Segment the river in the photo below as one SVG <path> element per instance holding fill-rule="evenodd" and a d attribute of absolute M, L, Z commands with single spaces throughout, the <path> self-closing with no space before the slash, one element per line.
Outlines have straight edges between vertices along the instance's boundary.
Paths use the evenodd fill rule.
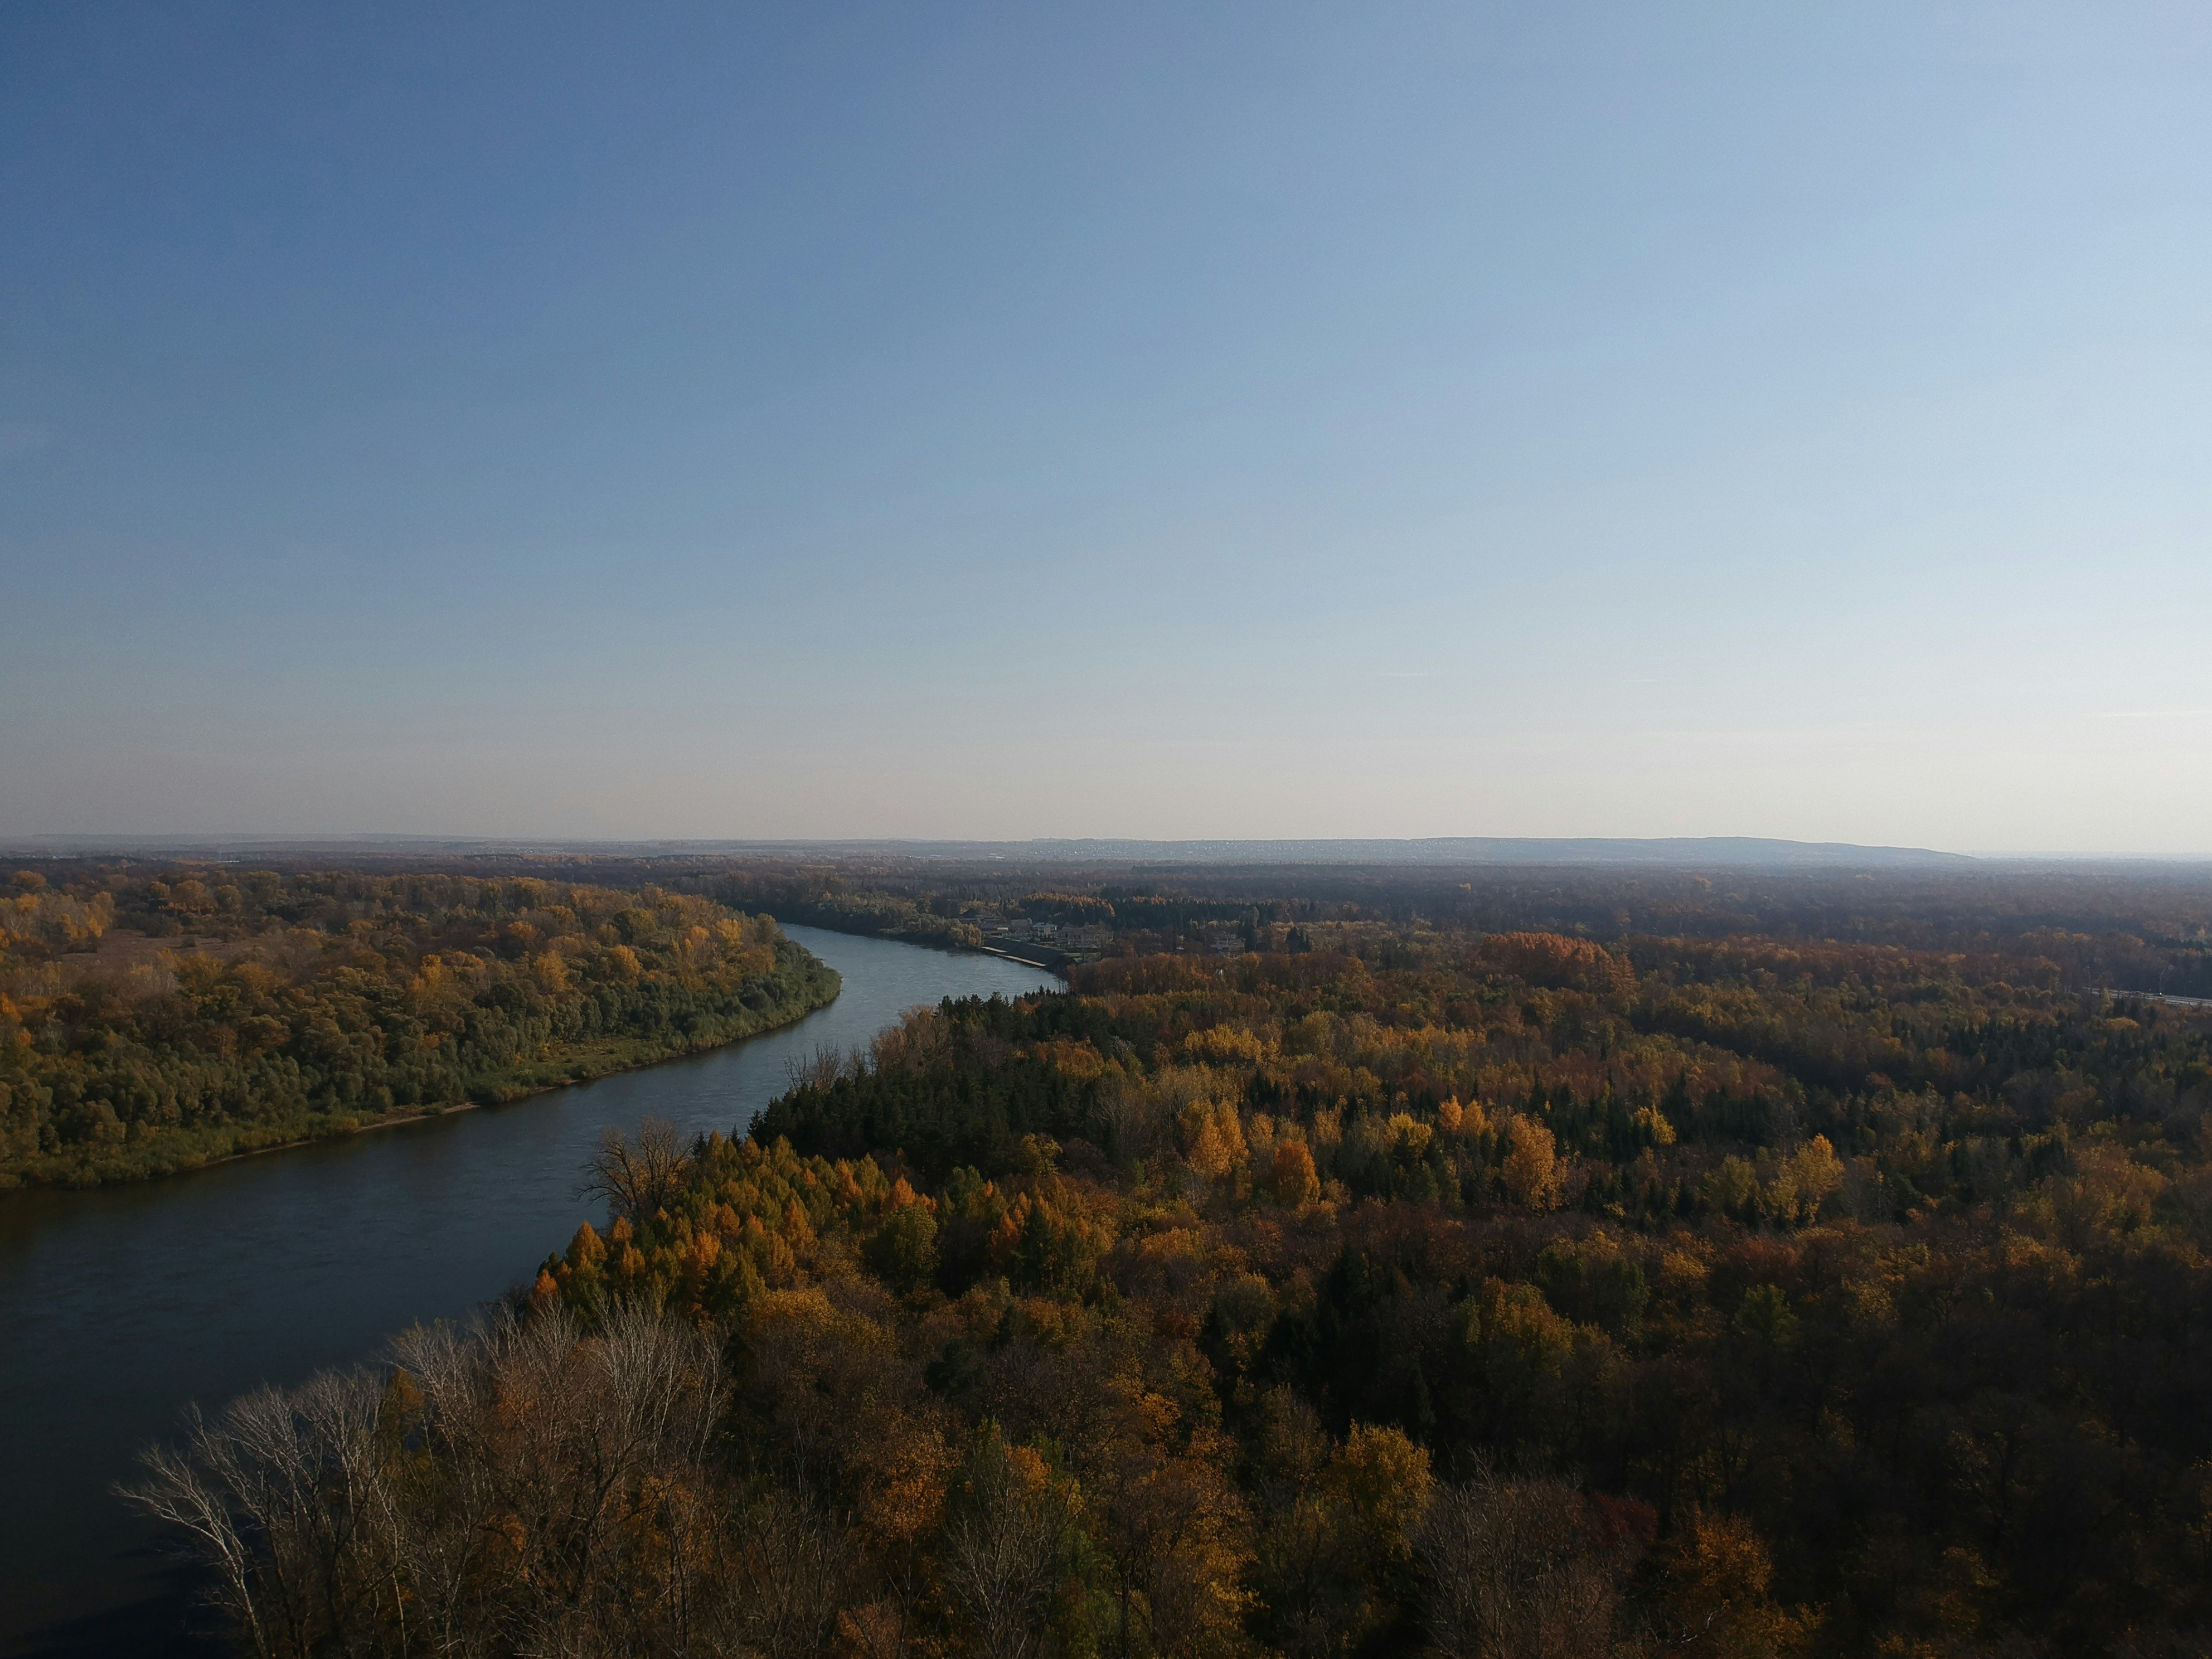
<path fill-rule="evenodd" d="M 519 1101 L 229 1163 L 158 1182 L 90 1191 L 0 1194 L 0 1650 L 15 1659 L 183 1653 L 181 1580 L 154 1533 L 110 1495 L 111 1483 L 133 1476 L 138 1448 L 172 1433 L 186 1401 L 211 1408 L 260 1382 L 294 1383 L 318 1368 L 373 1357 L 386 1337 L 416 1322 L 459 1317 L 532 1275 L 547 1251 L 562 1247 L 592 1207 L 574 1194 L 580 1168 L 603 1128 L 657 1115 L 690 1131 L 741 1129 L 787 1083 L 786 1063 L 825 1045 L 862 1044 L 908 1007 L 951 996 L 1023 993 L 1059 982 L 1042 971 L 1001 960 L 793 927 L 786 930 L 843 975 L 839 1000 L 794 1025 L 726 1048 Z"/>

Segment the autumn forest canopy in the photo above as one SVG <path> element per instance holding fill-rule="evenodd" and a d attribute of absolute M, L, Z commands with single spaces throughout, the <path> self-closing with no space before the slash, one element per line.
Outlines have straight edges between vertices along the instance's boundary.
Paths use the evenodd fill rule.
<path fill-rule="evenodd" d="M 31 1182 L 76 1183 L 166 1173 L 234 1153 L 459 1105 L 511 1098 L 549 1085 L 713 1046 L 787 1023 L 836 995 L 837 977 L 761 916 L 749 916 L 701 896 L 525 878 L 256 872 L 200 866 L 148 875 L 112 868 L 17 872 L 0 901 L 0 1186 Z"/>
<path fill-rule="evenodd" d="M 1115 893 L 1064 872 L 979 872 L 971 892 L 921 872 L 656 868 L 628 872 L 670 918 L 778 887 L 854 927 L 896 935 L 1050 914 L 1103 931 L 1062 993 L 918 1009 L 861 1052 L 819 1054 L 754 1121 L 686 1144 L 661 1125 L 611 1136 L 589 1176 L 602 1201 L 478 1329 L 414 1332 L 382 1364 L 237 1401 L 155 1460 L 137 1499 L 200 1539 L 222 1613 L 244 1647 L 264 1653 L 1625 1656 L 2203 1654 L 2212 1624 L 2212 1010 L 2104 989 L 2123 973 L 2201 974 L 2209 891 L 2182 877 L 1926 889 L 1822 878 L 1753 888 L 1691 875 L 1498 878 L 1429 889 L 1279 870 L 1273 898 L 1232 872 Z M 539 959 L 484 946 L 484 972 Z"/>

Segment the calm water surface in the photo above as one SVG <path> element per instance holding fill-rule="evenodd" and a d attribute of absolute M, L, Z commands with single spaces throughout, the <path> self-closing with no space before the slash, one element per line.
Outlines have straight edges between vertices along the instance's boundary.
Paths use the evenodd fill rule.
<path fill-rule="evenodd" d="M 185 1401 L 212 1407 L 262 1381 L 292 1383 L 319 1367 L 372 1357 L 387 1336 L 415 1322 L 459 1316 L 532 1275 L 591 1211 L 574 1189 L 602 1127 L 661 1115 L 686 1131 L 741 1129 L 787 1084 L 786 1062 L 823 1045 L 860 1044 L 908 1007 L 951 995 L 1018 994 L 1059 982 L 1041 971 L 981 955 L 958 955 L 795 927 L 787 930 L 844 975 L 840 999 L 796 1025 L 729 1048 L 508 1103 L 258 1158 L 152 1183 L 89 1192 L 0 1194 L 0 1648 L 11 1656 L 185 1652 L 179 1582 L 154 1537 L 107 1492 L 112 1482 L 133 1476 L 137 1448 L 172 1433 Z"/>

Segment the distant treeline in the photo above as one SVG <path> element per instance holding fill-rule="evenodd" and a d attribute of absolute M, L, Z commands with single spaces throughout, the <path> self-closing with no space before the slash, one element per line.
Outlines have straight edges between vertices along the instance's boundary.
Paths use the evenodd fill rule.
<path fill-rule="evenodd" d="M 669 885 L 675 890 L 700 893 L 727 906 L 768 910 L 791 923 L 943 948 L 975 945 L 981 938 L 975 927 L 933 908 L 927 894 L 918 897 L 866 888 L 855 889 L 833 874 L 805 871 L 740 869 L 705 874 L 679 873 L 669 877 Z"/>
<path fill-rule="evenodd" d="M 149 874 L 108 870 L 56 885 L 42 872 L 21 872 L 0 906 L 0 1183 L 91 1182 L 161 1173 L 258 1146 L 347 1130 L 389 1115 L 490 1100 L 738 1038 L 797 1018 L 836 994 L 837 976 L 763 916 L 748 916 L 699 896 L 519 878 L 236 872 L 211 866 Z"/>
<path fill-rule="evenodd" d="M 974 944 L 976 926 L 992 916 L 1103 927 L 1113 936 L 1109 953 L 1145 954 L 1208 949 L 1224 927 L 1275 950 L 1308 948 L 1314 923 L 1376 923 L 1389 934 L 1548 932 L 1620 944 L 1636 937 L 1819 940 L 2048 962 L 2065 990 L 2110 989 L 2212 998 L 2212 865 L 2093 863 L 2039 866 L 1980 861 L 1939 870 L 1818 870 L 1285 865 L 1110 866 L 896 856 L 828 850 L 817 858 L 487 854 L 446 859 L 434 866 L 462 874 L 507 875 L 694 893 L 792 921 L 939 946 Z M 100 874 L 97 862 L 55 862 L 56 883 Z M 391 861 L 363 857 L 363 871 L 393 868 Z"/>

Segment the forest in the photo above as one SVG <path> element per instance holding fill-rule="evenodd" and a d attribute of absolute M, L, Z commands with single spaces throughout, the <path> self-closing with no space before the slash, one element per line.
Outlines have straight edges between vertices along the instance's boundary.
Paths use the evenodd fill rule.
<path fill-rule="evenodd" d="M 828 847 L 809 854 L 615 855 L 587 853 L 453 854 L 436 867 L 479 877 L 526 876 L 634 890 L 649 884 L 806 925 L 951 948 L 975 945 L 994 924 L 1018 920 L 1104 927 L 1120 952 L 1170 954 L 1216 948 L 1208 937 L 1228 930 L 1243 949 L 1298 950 L 1314 923 L 1367 923 L 1395 937 L 1545 931 L 1614 945 L 1632 938 L 1741 939 L 1887 945 L 1918 951 L 2014 957 L 2045 964 L 2062 989 L 2144 992 L 2212 999 L 2212 868 L 2202 864 L 1963 860 L 1934 867 L 1784 869 L 1728 864 L 1686 866 L 1050 862 L 1033 860 L 931 858 Z M 422 869 L 419 852 L 358 863 L 359 868 Z"/>
<path fill-rule="evenodd" d="M 609 1137 L 589 1176 L 605 1204 L 480 1328 L 412 1332 L 384 1363 L 239 1401 L 153 1458 L 134 1500 L 199 1540 L 217 1604 L 244 1650 L 263 1654 L 1522 1656 L 2185 1656 L 2212 1651 L 2212 1012 L 2093 989 L 2013 915 L 1963 919 L 1936 945 L 1897 940 L 1872 909 L 1844 934 L 1480 929 L 1358 915 L 1252 917 L 1257 950 L 1109 954 L 1054 994 L 917 1009 L 862 1053 L 821 1053 L 742 1133 L 681 1145 L 665 1125 Z"/>
<path fill-rule="evenodd" d="M 557 1084 L 732 1041 L 792 1021 L 836 995 L 837 976 L 761 915 L 748 915 L 699 896 L 518 877 L 171 868 L 77 867 L 57 881 L 33 869 L 17 872 L 0 904 L 0 1184 L 85 1184 L 167 1173 L 246 1151 L 355 1129 L 396 1117 L 514 1097 Z"/>

